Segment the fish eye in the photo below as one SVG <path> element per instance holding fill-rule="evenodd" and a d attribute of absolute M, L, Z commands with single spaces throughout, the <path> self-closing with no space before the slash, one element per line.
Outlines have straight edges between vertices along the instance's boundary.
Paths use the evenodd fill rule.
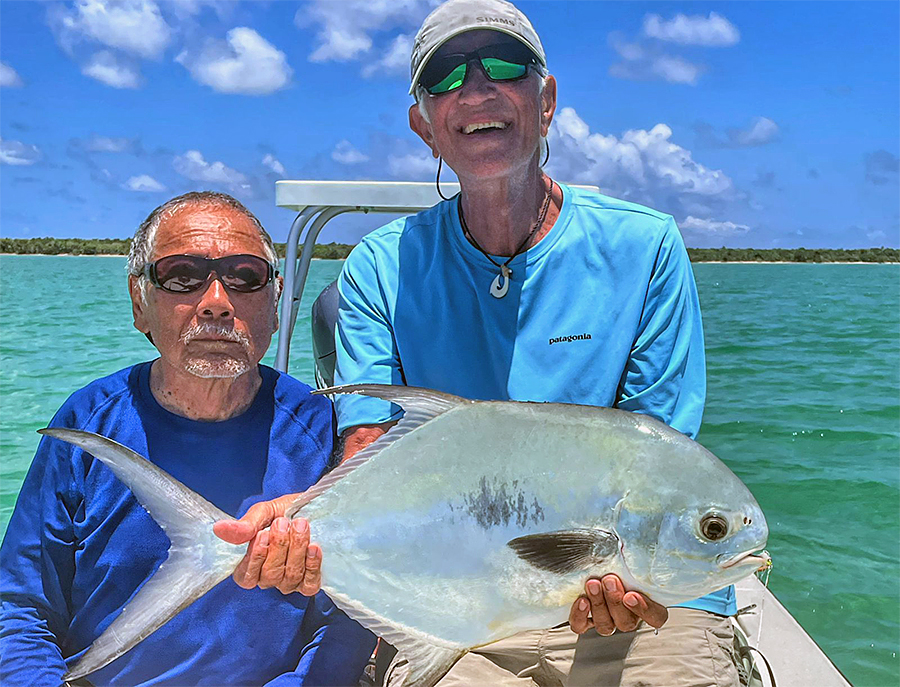
<path fill-rule="evenodd" d="M 718 513 L 712 512 L 703 516 L 700 521 L 700 531 L 703 537 L 711 541 L 721 540 L 728 535 L 728 524 L 725 518 Z"/>

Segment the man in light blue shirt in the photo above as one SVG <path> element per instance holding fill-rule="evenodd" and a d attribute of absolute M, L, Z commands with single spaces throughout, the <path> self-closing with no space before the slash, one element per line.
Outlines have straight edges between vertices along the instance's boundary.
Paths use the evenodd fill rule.
<path fill-rule="evenodd" d="M 336 335 L 336 382 L 398 384 L 427 387 L 475 399 L 564 402 L 615 407 L 656 417 L 693 438 L 700 428 L 706 389 L 702 326 L 696 289 L 687 253 L 672 217 L 647 208 L 566 186 L 548 177 L 541 168 L 544 144 L 556 106 L 556 81 L 548 74 L 541 41 L 525 16 L 505 0 L 449 0 L 427 17 L 412 47 L 410 125 L 432 151 L 457 173 L 462 193 L 412 217 L 402 218 L 366 236 L 350 255 L 339 278 L 340 306 Z M 471 651 L 438 683 L 450 685 L 738 685 L 738 672 L 732 656 L 734 590 L 729 588 L 669 611 L 640 594 L 626 591 L 615 574 L 586 582 L 586 592 L 571 608 L 568 627 L 525 633 Z M 386 432 L 397 418 L 399 409 L 377 399 L 341 395 L 336 402 L 345 460 Z M 387 684 L 401 684 L 405 669 L 399 659 L 389 670 Z M 269 548 L 267 557 L 289 561 L 294 554 Z M 244 584 L 253 584 L 261 573 L 243 571 Z"/>

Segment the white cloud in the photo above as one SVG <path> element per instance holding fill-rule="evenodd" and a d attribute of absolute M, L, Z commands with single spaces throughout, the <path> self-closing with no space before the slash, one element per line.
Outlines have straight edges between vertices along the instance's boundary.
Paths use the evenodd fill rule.
<path fill-rule="evenodd" d="M 293 71 L 287 63 L 285 55 L 251 28 L 238 27 L 227 32 L 226 41 L 209 41 L 200 54 L 194 56 L 184 51 L 175 59 L 187 68 L 195 80 L 223 93 L 250 95 L 262 95 L 269 94 L 285 87 L 290 81 Z"/>
<path fill-rule="evenodd" d="M 173 166 L 176 172 L 189 179 L 222 186 L 235 191 L 248 191 L 250 187 L 246 176 L 238 171 L 227 166 L 220 161 L 210 163 L 205 160 L 201 152 L 196 150 L 189 150 L 182 155 L 174 157 Z"/>
<path fill-rule="evenodd" d="M 423 152 L 400 155 L 388 155 L 388 170 L 393 177 L 405 180 L 417 180 L 433 178 L 437 170 L 437 161 L 428 153 Z M 446 169 L 445 164 L 445 171 L 450 172 L 450 177 L 444 178 L 449 181 L 452 177 L 452 172 Z"/>
<path fill-rule="evenodd" d="M 717 236 L 733 236 L 747 233 L 751 228 L 746 225 L 742 225 L 729 221 L 718 221 L 707 219 L 703 219 L 692 216 L 688 216 L 685 220 L 678 224 L 682 230 L 689 231 L 694 231 Z"/>
<path fill-rule="evenodd" d="M 341 140 L 335 147 L 331 154 L 332 159 L 342 164 L 348 165 L 359 164 L 368 161 L 370 158 L 357 149 L 347 140 Z"/>
<path fill-rule="evenodd" d="M 745 147 L 762 145 L 771 141 L 779 134 L 779 126 L 771 119 L 764 117 L 756 117 L 752 122 L 749 128 L 745 130 L 735 130 L 729 131 L 729 137 L 734 145 Z"/>
<path fill-rule="evenodd" d="M 623 79 L 639 80 L 662 79 L 671 83 L 695 85 L 705 68 L 680 57 L 661 53 L 639 43 L 625 41 L 619 33 L 612 33 L 610 37 L 610 44 L 618 54 L 621 60 L 610 65 L 608 71 L 611 76 Z"/>
<path fill-rule="evenodd" d="M 74 44 L 84 41 L 92 41 L 143 58 L 157 59 L 162 56 L 172 37 L 172 29 L 165 21 L 156 3 L 150 0 L 77 0 L 71 9 L 55 7 L 50 14 L 50 23 L 62 47 L 71 54 Z"/>
<path fill-rule="evenodd" d="M 121 61 L 115 54 L 109 51 L 102 51 L 95 54 L 91 59 L 82 69 L 82 73 L 107 85 L 116 88 L 137 88 L 140 84 L 140 76 L 136 68 L 131 65 Z"/>
<path fill-rule="evenodd" d="M 372 40 L 365 34 L 349 32 L 336 27 L 326 27 L 319 35 L 324 44 L 310 55 L 310 62 L 322 62 L 334 60 L 339 61 L 345 61 L 352 60 L 360 54 L 368 51 L 372 46 Z"/>
<path fill-rule="evenodd" d="M 138 175 L 130 178 L 123 184 L 123 188 L 130 191 L 137 192 L 158 192 L 165 191 L 166 187 L 161 184 L 153 178 L 148 175 Z"/>
<path fill-rule="evenodd" d="M 0 87 L 21 87 L 23 84 L 22 80 L 14 68 L 5 63 L 0 62 Z"/>
<path fill-rule="evenodd" d="M 708 17 L 679 14 L 671 20 L 665 22 L 659 14 L 652 14 L 645 16 L 643 24 L 643 34 L 648 37 L 688 45 L 697 45 L 709 47 L 718 47 L 731 46 L 739 43 L 740 35 L 738 29 L 725 18 L 715 12 L 711 12 Z"/>
<path fill-rule="evenodd" d="M 590 128 L 571 106 L 560 109 L 551 128 L 551 168 L 559 172 L 555 175 L 570 181 L 597 184 L 623 197 L 652 200 L 673 192 L 712 197 L 732 195 L 734 188 L 733 182 L 723 171 L 710 169 L 694 161 L 691 152 L 671 141 L 672 129 L 662 122 L 649 130 L 638 129 L 626 131 L 621 137 L 590 132 Z"/>
<path fill-rule="evenodd" d="M 28 166 L 36 163 L 42 156 L 40 149 L 36 146 L 30 144 L 26 144 L 15 140 L 5 140 L 0 137 L 0 163 L 16 166 Z"/>
<path fill-rule="evenodd" d="M 104 136 L 92 135 L 84 144 L 84 149 L 89 152 L 114 153 L 130 152 L 135 148 L 136 144 L 134 140 L 122 137 L 113 138 Z"/>
<path fill-rule="evenodd" d="M 271 154 L 266 154 L 262 160 L 262 164 L 270 169 L 277 174 L 284 175 L 286 170 L 280 161 Z"/>
<path fill-rule="evenodd" d="M 298 10 L 294 22 L 299 26 L 317 25 L 317 47 L 310 56 L 312 62 L 345 61 L 356 59 L 369 52 L 374 44 L 372 34 L 396 27 L 415 29 L 438 2 L 434 0 L 345 0 L 341 3 L 330 0 L 314 0 Z M 396 40 L 386 52 L 396 49 L 397 45 Z"/>
<path fill-rule="evenodd" d="M 414 36 L 407 34 L 398 34 L 390 45 L 382 59 L 368 63 L 362 68 L 362 74 L 366 79 L 384 75 L 408 74 L 410 56 L 414 40 Z"/>
<path fill-rule="evenodd" d="M 652 72 L 670 83 L 680 83 L 684 84 L 695 85 L 700 75 L 703 71 L 701 67 L 679 57 L 663 55 L 652 60 L 651 65 Z"/>

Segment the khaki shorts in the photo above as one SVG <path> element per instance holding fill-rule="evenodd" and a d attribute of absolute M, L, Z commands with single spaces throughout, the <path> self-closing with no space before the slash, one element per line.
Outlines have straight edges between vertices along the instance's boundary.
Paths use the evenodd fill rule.
<path fill-rule="evenodd" d="M 524 632 L 482 647 L 465 655 L 438 684 L 439 687 L 664 687 L 739 687 L 745 683 L 739 674 L 731 619 L 695 609 L 671 608 L 667 623 L 656 633 L 651 627 L 643 625 L 633 632 L 603 637 L 592 631 L 578 637 L 567 626 L 546 630 Z M 386 686 L 396 687 L 402 683 L 406 662 L 398 655 L 387 671 Z"/>

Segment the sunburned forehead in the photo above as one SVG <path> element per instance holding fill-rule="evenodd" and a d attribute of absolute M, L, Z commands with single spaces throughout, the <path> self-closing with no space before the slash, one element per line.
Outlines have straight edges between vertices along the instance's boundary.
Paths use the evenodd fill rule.
<path fill-rule="evenodd" d="M 267 259 L 264 245 L 253 222 L 243 214 L 229 207 L 216 204 L 205 205 L 193 204 L 179 209 L 161 221 L 154 240 L 152 261 L 168 255 L 186 254 L 213 258 L 237 254 L 253 254 Z"/>

